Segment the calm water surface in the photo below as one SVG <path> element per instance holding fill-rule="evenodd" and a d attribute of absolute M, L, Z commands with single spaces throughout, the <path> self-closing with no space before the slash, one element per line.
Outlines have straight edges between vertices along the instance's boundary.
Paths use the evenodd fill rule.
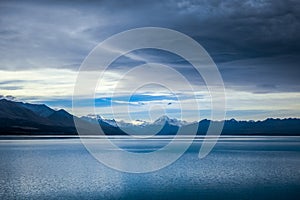
<path fill-rule="evenodd" d="M 143 174 L 133 174 L 116 171 L 105 166 L 92 157 L 78 138 L 68 139 L 57 138 L 29 139 L 14 139 L 2 137 L 0 141 L 0 199 L 184 199 L 296 199 L 300 199 L 300 137 L 222 137 L 209 155 L 203 159 L 198 159 L 198 152 L 202 142 L 201 138 L 197 139 L 188 151 L 173 164 L 159 171 Z M 123 138 L 114 138 L 114 142 L 125 150 L 139 152 L 152 151 L 163 146 L 170 141 L 169 138 L 160 138 L 155 140 L 141 141 L 129 141 Z M 106 149 L 104 153 L 108 155 L 116 153 L 116 150 Z M 89 138 L 89 140 L 96 143 L 102 140 Z M 120 165 L 127 165 L 126 161 L 120 159 Z M 184 138 L 179 143 L 184 143 Z"/>

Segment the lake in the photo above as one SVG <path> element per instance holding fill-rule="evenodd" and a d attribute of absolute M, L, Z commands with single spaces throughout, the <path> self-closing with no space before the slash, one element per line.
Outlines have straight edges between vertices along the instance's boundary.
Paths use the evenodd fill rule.
<path fill-rule="evenodd" d="M 294 199 L 300 199 L 300 137 L 270 137 L 257 136 L 249 137 L 227 136 L 220 138 L 217 144 L 207 157 L 199 159 L 197 154 L 204 138 L 198 137 L 187 151 L 174 163 L 160 170 L 148 173 L 134 174 L 116 171 L 97 161 L 84 147 L 79 138 L 53 138 L 49 137 L 35 138 L 28 137 L 21 138 L 1 137 L 0 142 L 0 199 L 185 199 Z M 133 142 L 122 137 L 111 138 L 115 144 L 128 151 L 141 152 L 146 151 L 150 152 L 162 147 L 171 140 L 167 137 Z M 106 149 L 104 153 L 108 156 L 113 155 L 117 151 L 112 149 Z M 101 142 L 100 138 L 85 138 L 94 143 Z M 126 160 L 120 159 L 120 165 L 127 165 Z M 178 145 L 185 143 L 184 139 L 178 141 Z M 153 160 L 153 163 L 161 161 Z M 130 163 L 138 165 L 140 163 Z"/>

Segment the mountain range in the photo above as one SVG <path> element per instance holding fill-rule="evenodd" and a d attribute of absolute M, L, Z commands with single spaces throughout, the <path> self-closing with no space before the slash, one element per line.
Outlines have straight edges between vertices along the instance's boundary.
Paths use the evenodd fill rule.
<path fill-rule="evenodd" d="M 63 109 L 55 110 L 43 104 L 33 104 L 20 102 L 4 99 L 0 99 L 0 135 L 76 135 L 77 131 L 75 127 L 74 120 L 75 118 L 87 132 L 93 135 L 92 127 L 99 124 L 106 135 L 127 135 L 128 132 L 131 135 L 175 135 L 179 129 L 183 134 L 190 135 L 192 130 L 197 130 L 197 135 L 205 135 L 210 124 L 213 123 L 220 123 L 224 122 L 224 126 L 222 131 L 222 135 L 300 135 L 300 119 L 295 118 L 281 119 L 275 119 L 271 118 L 261 121 L 238 121 L 234 119 L 222 121 L 212 121 L 205 119 L 198 122 L 190 123 L 176 119 L 170 119 L 167 115 L 162 116 L 153 122 L 152 123 L 140 120 L 133 121 L 132 123 L 121 121 L 116 122 L 114 119 L 105 119 L 98 115 L 89 115 L 78 118 L 78 117 L 72 115 Z M 91 127 L 90 131 L 87 127 Z"/>

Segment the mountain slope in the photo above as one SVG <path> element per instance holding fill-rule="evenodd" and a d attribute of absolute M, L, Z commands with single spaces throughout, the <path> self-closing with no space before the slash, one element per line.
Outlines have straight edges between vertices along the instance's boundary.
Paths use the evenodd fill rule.
<path fill-rule="evenodd" d="M 18 102 L 16 103 L 22 107 L 26 108 L 30 110 L 36 114 L 42 117 L 47 117 L 56 112 L 54 111 L 56 110 L 54 110 L 43 104 L 32 104 L 26 103 Z"/>
<path fill-rule="evenodd" d="M 64 118 L 60 118 L 61 122 L 57 119 L 56 115 L 60 115 L 60 111 L 56 111 L 44 105 L 40 105 L 17 102 L 11 101 L 4 99 L 0 99 L 0 134 L 55 134 L 76 134 L 76 130 L 74 126 L 73 119 L 72 115 L 68 114 L 68 122 Z"/>
<path fill-rule="evenodd" d="M 39 116 L 31 110 L 28 109 L 22 106 L 19 102 L 15 102 L 4 99 L 1 99 L 0 102 L 0 117 L 1 119 L 18 120 L 33 122 L 41 124 L 51 125 L 51 121 L 45 118 Z M 6 125 L 2 123 L 2 126 Z"/>
<path fill-rule="evenodd" d="M 74 124 L 74 118 L 80 125 L 80 129 L 84 130 L 85 133 L 91 135 L 96 134 L 95 127 L 99 124 L 106 135 L 127 135 L 127 133 L 131 135 L 176 135 L 179 129 L 183 134 L 188 135 L 196 131 L 198 135 L 205 135 L 210 124 L 213 123 L 223 123 L 223 122 L 211 121 L 206 119 L 199 122 L 189 123 L 175 119 L 171 119 L 167 116 L 163 116 L 151 123 L 140 121 L 137 123 L 133 123 L 117 122 L 113 119 L 109 120 L 103 118 L 99 116 L 95 117 L 96 116 L 78 118 L 72 115 L 63 109 L 56 111 L 45 105 L 32 104 L 12 101 L 4 99 L 0 99 L 0 134 L 5 135 L 31 135 L 48 134 L 73 135 L 78 133 Z M 287 119 L 274 119 L 270 118 L 262 121 L 237 121 L 233 119 L 224 121 L 224 128 L 223 126 L 222 135 L 300 135 L 300 119 L 295 119 L 291 118 Z"/>
<path fill-rule="evenodd" d="M 50 115 L 48 116 L 48 120 L 49 119 L 54 123 L 60 126 L 74 126 L 74 124 L 73 115 L 72 115 L 66 111 L 62 109 L 57 111 L 56 111 Z"/>

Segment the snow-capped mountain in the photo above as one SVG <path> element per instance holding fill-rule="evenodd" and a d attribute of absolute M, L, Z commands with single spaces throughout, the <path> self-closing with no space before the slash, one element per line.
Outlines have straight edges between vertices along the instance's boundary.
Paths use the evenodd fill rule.
<path fill-rule="evenodd" d="M 118 123 L 113 119 L 101 119 L 101 121 L 115 127 L 118 127 Z"/>
<path fill-rule="evenodd" d="M 77 134 L 77 128 L 74 123 L 75 118 L 80 125 L 79 128 L 89 134 L 96 134 L 94 131 L 95 124 L 92 123 L 100 124 L 103 131 L 106 135 L 134 135 L 138 136 L 159 135 L 175 135 L 179 129 L 185 134 L 191 134 L 191 130 L 197 130 L 197 135 L 205 135 L 211 123 L 225 123 L 221 134 L 226 135 L 299 135 L 300 131 L 300 119 L 295 118 L 281 119 L 275 119 L 271 118 L 261 121 L 238 121 L 234 119 L 222 121 L 213 121 L 205 119 L 198 122 L 190 123 L 176 119 L 172 119 L 165 115 L 152 122 L 148 122 L 141 120 L 137 120 L 130 122 L 119 121 L 117 122 L 113 119 L 105 119 L 99 115 L 89 115 L 79 119 L 63 109 L 55 110 L 43 104 L 31 104 L 8 100 L 5 97 L 0 100 L 0 134 L 7 135 L 34 135 L 49 134 L 72 135 Z"/>
<path fill-rule="evenodd" d="M 153 124 L 158 125 L 165 125 L 163 124 L 167 123 L 174 126 L 180 126 L 178 127 L 189 124 L 188 122 L 176 119 L 177 118 L 170 118 L 166 115 L 163 115 L 153 122 Z"/>
<path fill-rule="evenodd" d="M 89 122 L 94 123 L 105 123 L 112 126 L 117 127 L 118 127 L 119 122 L 118 124 L 114 119 L 106 119 L 101 116 L 102 115 L 94 114 L 89 114 L 85 116 L 82 116 L 81 119 L 82 119 Z"/>
<path fill-rule="evenodd" d="M 98 122 L 98 120 L 102 120 L 102 118 L 100 115 L 90 114 L 86 115 L 88 116 L 82 116 L 81 119 L 91 123 L 97 124 Z"/>
<path fill-rule="evenodd" d="M 130 122 L 120 121 L 116 121 L 113 119 L 106 119 L 99 115 L 95 114 L 91 114 L 82 117 L 80 118 L 90 122 L 104 122 L 112 126 L 119 127 L 129 127 L 142 126 L 140 127 L 152 125 L 160 126 L 164 126 L 166 123 L 170 125 L 175 126 L 181 127 L 181 126 L 189 124 L 187 121 L 179 120 L 175 118 L 170 118 L 166 115 L 164 115 L 160 117 L 153 122 L 149 122 L 142 120 L 137 119 Z"/>
<path fill-rule="evenodd" d="M 135 120 L 130 123 L 131 124 L 137 126 L 146 126 L 150 124 L 149 122 L 142 120 Z"/>

